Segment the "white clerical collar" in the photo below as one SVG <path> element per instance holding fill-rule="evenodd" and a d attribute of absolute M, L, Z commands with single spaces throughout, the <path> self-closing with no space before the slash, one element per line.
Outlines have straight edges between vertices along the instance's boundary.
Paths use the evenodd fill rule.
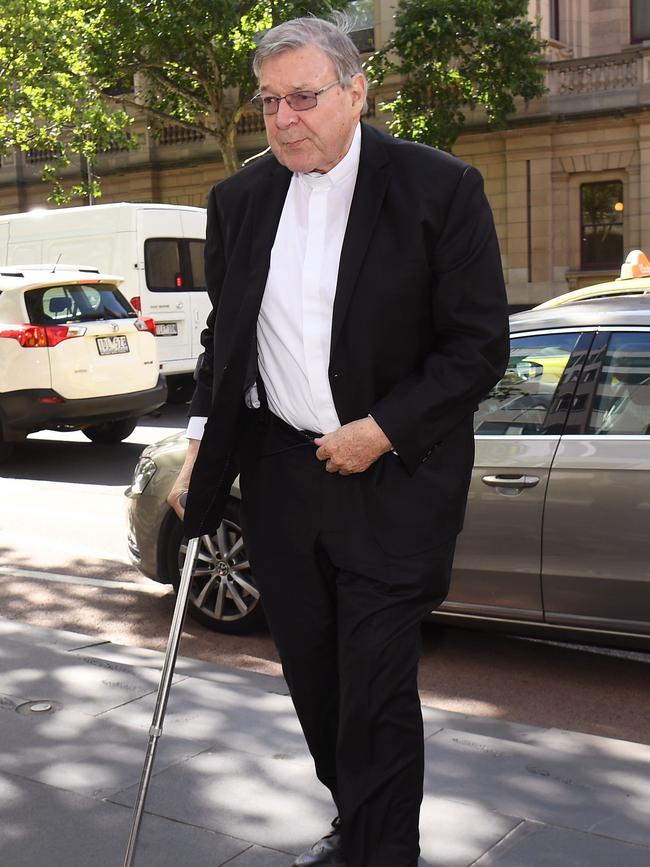
<path fill-rule="evenodd" d="M 360 156 L 361 138 L 361 126 L 358 122 L 349 149 L 342 159 L 329 171 L 325 173 L 314 172 L 304 173 L 296 173 L 298 179 L 312 189 L 328 189 L 341 183 L 353 173 L 357 173 Z"/>

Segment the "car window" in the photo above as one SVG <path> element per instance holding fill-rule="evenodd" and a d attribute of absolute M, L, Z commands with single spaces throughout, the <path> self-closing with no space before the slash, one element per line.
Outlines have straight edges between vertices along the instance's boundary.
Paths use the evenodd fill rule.
<path fill-rule="evenodd" d="M 547 432 L 549 418 L 552 412 L 553 398 L 579 336 L 578 332 L 517 337 L 511 339 L 510 356 L 505 375 L 481 402 L 474 417 L 474 432 L 483 435 L 511 435 L 515 436 L 538 435 Z"/>
<path fill-rule="evenodd" d="M 602 435 L 648 435 L 650 431 L 650 333 L 616 333 L 611 336 L 597 384 L 595 398 L 587 428 L 588 433 Z"/>
<path fill-rule="evenodd" d="M 204 254 L 205 242 L 202 240 L 188 240 L 189 254 L 192 273 L 192 286 L 194 290 L 206 290 L 206 284 L 204 266 Z"/>
<path fill-rule="evenodd" d="M 147 287 L 152 291 L 177 291 L 184 288 L 181 270 L 181 264 L 180 247 L 177 238 L 169 239 L 146 239 L 145 244 L 145 271 Z"/>
<path fill-rule="evenodd" d="M 50 324 L 113 319 L 136 318 L 136 314 L 120 291 L 112 284 L 76 284 L 42 287 L 29 290 L 25 293 L 25 301 L 30 322 L 37 324 Z"/>

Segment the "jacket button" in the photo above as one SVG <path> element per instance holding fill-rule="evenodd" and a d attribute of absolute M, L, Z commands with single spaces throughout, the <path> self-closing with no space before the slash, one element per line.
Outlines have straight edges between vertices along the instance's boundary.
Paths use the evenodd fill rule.
<path fill-rule="evenodd" d="M 333 373 L 332 375 L 332 379 L 335 380 L 339 378 L 339 373 Z"/>

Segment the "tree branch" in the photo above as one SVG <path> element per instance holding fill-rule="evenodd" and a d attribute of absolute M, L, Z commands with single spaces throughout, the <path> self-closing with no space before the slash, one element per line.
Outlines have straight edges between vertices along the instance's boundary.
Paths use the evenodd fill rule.
<path fill-rule="evenodd" d="M 184 120 L 157 109 L 144 105 L 126 97 L 120 97 L 119 100 L 123 106 L 128 106 L 151 117 L 160 119 L 166 122 L 199 132 L 204 135 L 215 137 L 219 141 L 222 137 L 220 131 L 203 124 Z"/>
<path fill-rule="evenodd" d="M 162 86 L 170 90 L 184 100 L 193 103 L 200 109 L 204 111 L 210 107 L 208 102 L 202 100 L 195 94 L 189 91 L 172 81 L 154 66 L 146 66 L 142 67 L 147 70 L 146 74 L 156 81 Z"/>

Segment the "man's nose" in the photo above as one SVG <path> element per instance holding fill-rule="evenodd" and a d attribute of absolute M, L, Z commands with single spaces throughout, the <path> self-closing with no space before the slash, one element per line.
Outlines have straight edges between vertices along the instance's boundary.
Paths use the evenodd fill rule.
<path fill-rule="evenodd" d="M 275 116 L 276 124 L 281 128 L 286 128 L 296 123 L 299 119 L 295 110 L 290 107 L 286 99 L 282 99 L 278 105 L 278 110 Z"/>

